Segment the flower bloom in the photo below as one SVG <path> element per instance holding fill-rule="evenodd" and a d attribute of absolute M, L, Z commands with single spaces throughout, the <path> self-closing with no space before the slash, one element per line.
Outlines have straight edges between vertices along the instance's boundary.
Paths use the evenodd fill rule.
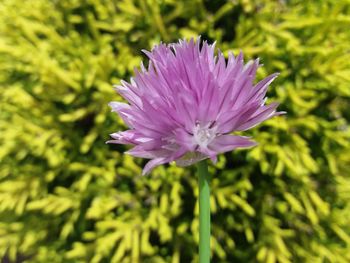
<path fill-rule="evenodd" d="M 174 161 L 180 166 L 186 166 L 207 158 L 215 162 L 218 154 L 238 148 L 245 148 L 255 146 L 255 142 L 244 136 L 230 135 L 236 131 L 244 131 L 253 127 L 265 120 L 283 112 L 276 112 L 277 103 L 265 104 L 265 97 L 268 86 L 277 77 L 276 73 L 269 76 L 254 85 L 253 83 L 259 63 L 258 59 L 244 64 L 242 52 L 236 57 L 230 52 L 226 61 L 220 50 L 215 57 L 215 44 L 210 45 L 206 42 L 192 40 L 188 41 L 182 40 L 173 44 L 161 44 L 154 47 L 151 52 L 144 51 L 150 60 L 147 70 L 141 62 L 141 71 L 135 70 L 135 77 L 130 79 L 130 83 L 123 81 L 115 89 L 129 104 L 114 101 L 109 104 L 114 112 L 118 113 L 128 127 L 128 130 L 111 134 L 112 139 L 107 143 L 128 144 L 135 146 L 127 152 L 132 156 L 151 159 L 143 169 L 143 174 L 147 174 L 156 166 Z"/>

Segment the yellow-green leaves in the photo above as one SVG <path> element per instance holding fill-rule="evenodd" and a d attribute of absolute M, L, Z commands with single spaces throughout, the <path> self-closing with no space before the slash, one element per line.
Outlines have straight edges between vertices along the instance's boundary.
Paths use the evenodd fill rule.
<path fill-rule="evenodd" d="M 251 135 L 259 145 L 249 150 L 239 150 L 219 156 L 217 164 L 211 166 L 212 262 L 304 262 L 308 263 L 323 262 L 346 263 L 350 261 L 350 186 L 349 79 L 350 5 L 348 0 L 299 1 L 241 0 L 234 1 L 122 0 L 62 0 L 58 1 L 36 0 L 2 0 L 0 4 L 0 258 L 11 259 L 26 257 L 28 262 L 40 263 L 101 262 L 133 263 L 144 262 L 164 263 L 197 262 L 198 222 L 197 179 L 193 168 L 180 168 L 173 164 L 158 167 L 148 178 L 140 175 L 145 161 L 122 154 L 129 146 L 105 145 L 110 133 L 124 129 L 123 121 L 110 111 L 107 102 L 123 99 L 113 91 L 112 85 L 128 78 L 144 57 L 140 50 L 149 49 L 156 43 L 201 35 L 210 42 L 215 41 L 226 56 L 231 50 L 236 54 L 241 50 L 250 58 L 259 57 L 264 65 L 257 73 L 260 79 L 274 72 L 281 72 L 267 93 L 270 101 L 280 101 L 279 109 L 287 111 L 287 115 L 274 118 L 241 135 Z"/>

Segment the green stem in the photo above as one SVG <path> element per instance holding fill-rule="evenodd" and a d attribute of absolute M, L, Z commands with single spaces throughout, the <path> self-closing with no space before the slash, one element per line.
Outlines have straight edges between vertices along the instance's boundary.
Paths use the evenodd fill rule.
<path fill-rule="evenodd" d="M 205 159 L 197 164 L 198 173 L 199 181 L 198 179 L 199 189 L 199 263 L 210 263 L 210 191 L 209 180 L 208 165 Z"/>

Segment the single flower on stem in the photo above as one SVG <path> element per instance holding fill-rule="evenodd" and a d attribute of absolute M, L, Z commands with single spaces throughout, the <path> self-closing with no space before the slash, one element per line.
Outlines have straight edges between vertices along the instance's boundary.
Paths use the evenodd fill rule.
<path fill-rule="evenodd" d="M 284 113 L 275 111 L 279 103 L 265 104 L 267 88 L 279 74 L 272 74 L 256 84 L 253 83 L 259 64 L 259 59 L 244 64 L 242 52 L 236 57 L 230 52 L 227 61 L 221 52 L 215 53 L 215 44 L 210 45 L 206 41 L 202 42 L 198 39 L 189 41 L 181 40 L 177 43 L 156 45 L 151 51 L 143 51 L 150 58 L 147 70 L 141 62 L 141 71 L 135 70 L 135 77 L 130 79 L 130 83 L 123 81 L 116 87 L 116 91 L 129 103 L 113 102 L 109 104 L 114 112 L 118 113 L 128 127 L 128 130 L 111 134 L 112 139 L 107 143 L 126 144 L 134 146 L 131 150 L 125 152 L 133 156 L 150 159 L 143 169 L 143 174 L 149 173 L 154 167 L 174 161 L 180 166 L 187 166 L 198 162 L 199 208 L 199 257 L 200 263 L 210 263 L 210 193 L 208 168 L 205 159 L 209 158 L 215 163 L 218 154 L 231 151 L 237 148 L 249 148 L 257 144 L 248 137 L 230 134 L 237 131 L 245 131 L 274 116 Z"/>

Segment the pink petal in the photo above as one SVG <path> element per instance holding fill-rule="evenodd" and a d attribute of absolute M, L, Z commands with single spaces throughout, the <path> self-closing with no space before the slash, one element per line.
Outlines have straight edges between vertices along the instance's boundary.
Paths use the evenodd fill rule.
<path fill-rule="evenodd" d="M 247 104 L 237 109 L 235 109 L 221 114 L 217 120 L 218 126 L 218 131 L 221 133 L 228 133 L 233 131 L 236 127 L 250 118 L 252 114 L 253 114 L 258 110 L 260 106 L 258 102 L 253 102 L 255 103 Z"/>
<path fill-rule="evenodd" d="M 168 163 L 180 158 L 187 152 L 187 150 L 181 147 L 180 148 L 171 154 L 170 155 L 168 154 L 165 156 L 156 158 L 149 161 L 145 166 L 143 170 L 142 175 L 146 175 L 147 174 L 153 169 L 157 166 L 161 165 L 162 164 Z"/>
<path fill-rule="evenodd" d="M 134 147 L 134 148 L 126 152 L 125 153 L 135 157 L 150 159 L 166 156 L 168 155 L 170 151 L 168 150 L 162 149 L 164 150 L 150 150 L 134 149 L 137 147 Z"/>
<path fill-rule="evenodd" d="M 110 140 L 105 143 L 123 144 L 137 144 L 139 139 L 146 139 L 142 137 L 139 134 L 133 130 L 128 130 L 126 131 L 113 133 L 109 135 L 115 140 Z"/>
<path fill-rule="evenodd" d="M 175 135 L 175 139 L 176 143 L 181 145 L 187 149 L 189 151 L 193 151 L 196 145 L 194 144 L 193 139 L 193 135 L 189 134 L 188 132 L 181 128 L 179 128 L 174 131 Z"/>
<path fill-rule="evenodd" d="M 235 130 L 242 131 L 249 129 L 270 118 L 273 117 L 276 109 L 279 104 L 277 103 L 271 103 L 270 105 L 266 106 L 262 106 L 256 114 L 255 114 L 242 124 L 239 126 L 235 128 Z"/>
<path fill-rule="evenodd" d="M 150 173 L 150 171 L 154 169 L 155 167 L 163 164 L 168 162 L 168 158 L 164 157 L 161 157 L 153 159 L 148 162 L 147 163 L 143 169 L 142 174 L 142 175 L 146 175 Z"/>
<path fill-rule="evenodd" d="M 266 93 L 268 87 L 273 81 L 275 79 L 278 77 L 279 73 L 274 73 L 265 78 L 256 84 L 252 90 L 250 97 L 250 100 L 262 100 Z"/>
<path fill-rule="evenodd" d="M 223 135 L 216 137 L 210 144 L 208 148 L 218 153 L 222 153 L 225 152 L 230 151 L 237 148 L 246 148 L 251 147 L 257 145 L 257 143 L 253 141 L 252 141 L 247 137 L 242 136 L 226 135 Z"/>

